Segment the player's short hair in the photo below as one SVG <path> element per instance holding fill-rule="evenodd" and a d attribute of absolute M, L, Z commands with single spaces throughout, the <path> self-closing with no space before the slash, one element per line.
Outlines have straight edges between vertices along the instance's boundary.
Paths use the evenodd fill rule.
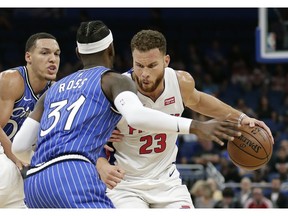
<path fill-rule="evenodd" d="M 37 40 L 42 39 L 52 39 L 57 40 L 56 37 L 48 33 L 44 32 L 40 32 L 35 34 L 34 34 L 29 37 L 26 43 L 25 49 L 25 53 L 26 52 L 32 51 L 30 50 L 35 47 Z"/>
<path fill-rule="evenodd" d="M 106 25 L 100 20 L 96 20 L 92 21 L 82 22 L 79 27 L 77 31 L 76 40 L 79 55 L 80 54 L 84 54 L 86 55 L 91 54 L 95 54 L 102 55 L 102 54 L 113 42 L 113 38 L 112 33 Z M 113 51 L 114 53 L 114 49 L 113 47 Z"/>
<path fill-rule="evenodd" d="M 76 39 L 78 43 L 86 44 L 96 42 L 101 40 L 106 37 L 110 34 L 110 30 L 109 29 L 103 22 L 99 20 L 94 20 L 96 21 L 92 21 L 82 22 L 79 27 L 77 31 L 77 34 Z"/>
<path fill-rule="evenodd" d="M 143 52 L 148 51 L 152 49 L 158 48 L 165 56 L 167 47 L 166 40 L 166 39 L 163 34 L 158 31 L 154 30 L 141 30 L 135 35 L 133 37 L 130 44 L 132 53 L 135 49 L 136 49 Z"/>

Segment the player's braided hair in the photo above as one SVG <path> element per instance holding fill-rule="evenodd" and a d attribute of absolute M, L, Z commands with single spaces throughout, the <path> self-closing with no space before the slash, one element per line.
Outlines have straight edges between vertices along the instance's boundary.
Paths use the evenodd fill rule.
<path fill-rule="evenodd" d="M 82 22 L 79 27 L 77 33 L 77 42 L 82 43 L 91 43 L 99 41 L 107 36 L 108 36 L 109 32 L 110 32 L 108 28 L 103 22 L 99 20 L 95 20 L 95 21 Z"/>
<path fill-rule="evenodd" d="M 155 30 L 142 30 L 139 32 L 132 38 L 130 46 L 131 46 L 131 50 L 132 52 L 136 49 L 143 52 L 148 51 L 152 49 L 157 48 L 164 54 L 166 54 L 166 40 L 163 34 Z"/>
<path fill-rule="evenodd" d="M 56 38 L 52 35 L 48 33 L 44 32 L 40 32 L 35 34 L 34 34 L 29 37 L 26 43 L 25 50 L 25 52 L 31 51 L 32 48 L 36 45 L 36 41 L 40 39 L 52 39 L 56 40 Z"/>

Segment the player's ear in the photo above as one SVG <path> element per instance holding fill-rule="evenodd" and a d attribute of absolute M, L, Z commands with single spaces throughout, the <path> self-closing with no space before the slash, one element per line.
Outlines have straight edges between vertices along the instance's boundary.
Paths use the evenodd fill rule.
<path fill-rule="evenodd" d="M 164 60 L 165 67 L 169 67 L 168 66 L 170 62 L 170 56 L 169 55 L 165 55 Z"/>
<path fill-rule="evenodd" d="M 113 43 L 111 43 L 108 48 L 108 54 L 110 57 L 114 57 L 115 56 L 115 52 L 114 48 Z"/>
<path fill-rule="evenodd" d="M 78 47 L 75 48 L 76 55 L 79 60 L 81 60 L 78 49 Z"/>
<path fill-rule="evenodd" d="M 31 62 L 31 56 L 30 52 L 26 52 L 25 55 L 25 60 L 27 63 L 28 64 L 32 63 Z"/>

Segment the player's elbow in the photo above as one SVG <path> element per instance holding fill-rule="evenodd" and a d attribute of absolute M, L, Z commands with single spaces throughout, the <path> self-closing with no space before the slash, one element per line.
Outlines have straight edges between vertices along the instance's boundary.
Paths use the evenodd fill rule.
<path fill-rule="evenodd" d="M 125 118 L 127 122 L 128 125 L 136 129 L 142 129 L 144 124 L 146 124 L 145 122 L 147 121 L 147 117 L 142 111 L 142 109 L 135 108 L 132 110 L 130 110 L 129 115 L 128 114 Z M 144 112 L 146 111 L 144 110 L 143 110 Z"/>
<path fill-rule="evenodd" d="M 133 119 L 129 121 L 127 121 L 128 125 L 132 127 L 133 128 L 141 130 L 143 127 L 144 124 L 145 126 L 145 123 L 143 123 L 143 120 L 136 118 L 134 119 Z"/>

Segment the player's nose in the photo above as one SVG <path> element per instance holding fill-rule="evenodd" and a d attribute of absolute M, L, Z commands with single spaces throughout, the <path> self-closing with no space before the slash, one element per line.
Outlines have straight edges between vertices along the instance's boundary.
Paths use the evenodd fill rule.
<path fill-rule="evenodd" d="M 49 55 L 49 61 L 51 62 L 55 62 L 57 58 L 57 56 L 52 53 L 53 54 Z"/>
<path fill-rule="evenodd" d="M 142 77 L 146 78 L 150 76 L 150 70 L 147 68 L 143 68 L 142 72 L 141 76 L 142 74 Z"/>

